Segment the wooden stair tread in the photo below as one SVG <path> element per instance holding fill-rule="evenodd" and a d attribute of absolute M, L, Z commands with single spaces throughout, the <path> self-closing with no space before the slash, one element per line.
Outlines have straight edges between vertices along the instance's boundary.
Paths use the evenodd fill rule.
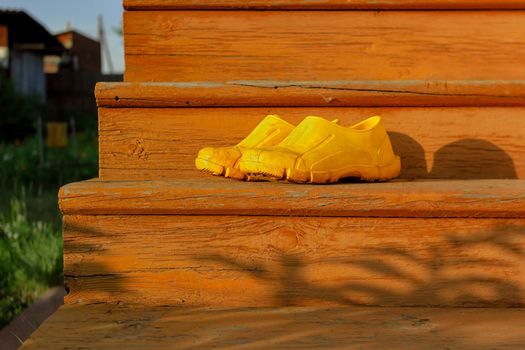
<path fill-rule="evenodd" d="M 176 349 L 214 348 L 221 349 L 374 349 L 519 349 L 525 342 L 523 327 L 525 320 L 525 310 L 521 309 L 385 308 L 370 308 L 356 307 L 334 308 L 304 307 L 272 308 L 215 309 L 203 308 L 133 307 L 107 305 L 63 306 L 35 332 L 22 348 L 26 350 L 37 349 Z"/>
<path fill-rule="evenodd" d="M 137 214 L 212 215 L 240 215 L 382 217 L 473 217 L 496 218 L 525 218 L 525 181 L 521 180 L 396 181 L 385 183 L 343 183 L 331 185 L 300 185 L 277 182 L 242 182 L 210 176 L 205 178 L 158 181 L 108 181 L 94 180 L 65 185 L 60 192 L 60 206 L 63 213 L 69 215 L 114 215 Z"/>
<path fill-rule="evenodd" d="M 281 0 L 277 1 L 259 0 L 209 0 L 205 1 L 187 0 L 124 0 L 124 7 L 128 10 L 233 10 L 327 10 L 377 10 L 386 9 L 390 10 L 397 9 L 411 10 L 424 9 L 448 9 L 452 10 L 457 9 L 521 9 L 525 8 L 525 1 L 521 0 L 456 0 L 452 1 L 446 0 L 354 0 L 350 1 L 346 0 Z"/>
<path fill-rule="evenodd" d="M 262 107 L 267 106 L 298 107 L 407 106 L 525 106 L 525 80 L 452 80 L 419 80 L 405 81 L 399 80 L 377 81 L 261 81 L 239 80 L 239 81 L 216 82 L 126 83 L 97 83 L 96 90 L 97 103 L 99 107 L 222 107 Z"/>

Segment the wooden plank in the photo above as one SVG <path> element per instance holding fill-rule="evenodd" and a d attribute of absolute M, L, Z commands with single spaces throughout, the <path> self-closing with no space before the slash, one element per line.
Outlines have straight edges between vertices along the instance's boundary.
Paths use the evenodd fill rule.
<path fill-rule="evenodd" d="M 165 214 L 188 215 L 264 215 L 287 216 L 398 217 L 525 217 L 525 180 L 430 181 L 363 184 L 353 183 L 319 186 L 279 183 L 241 182 L 209 176 L 205 179 L 191 179 L 160 181 L 94 181 L 80 182 L 67 185 L 60 190 L 59 197 L 60 208 L 64 214 L 102 215 L 117 214 Z"/>
<path fill-rule="evenodd" d="M 228 81 L 234 79 L 257 80 L 325 81 L 374 80 L 525 80 L 525 25 L 525 11 L 324 11 L 129 11 L 124 16 L 126 63 L 125 82 L 163 82 Z"/>
<path fill-rule="evenodd" d="M 459 81 L 354 81 L 320 82 L 290 81 L 286 82 L 258 81 L 236 81 L 208 83 L 99 83 L 96 87 L 97 105 L 101 107 L 132 108 L 154 107 L 161 108 L 168 107 L 172 108 L 209 107 L 322 107 L 389 106 L 477 106 L 525 106 L 525 81 Z"/>
<path fill-rule="evenodd" d="M 372 308 L 354 307 L 330 309 L 311 307 L 260 309 L 158 308 L 103 305 L 88 306 L 64 306 L 42 326 L 21 349 L 26 350 L 77 350 L 86 348 L 86 344 L 95 349 L 248 349 L 368 349 L 373 350 L 440 349 L 469 350 L 487 349 L 512 350 L 521 348 L 525 340 L 523 329 L 525 313 L 522 309 L 480 309 Z"/>
<path fill-rule="evenodd" d="M 229 0 L 209 0 L 205 1 L 197 0 L 124 0 L 124 6 L 126 10 L 199 10 L 222 9 L 230 10 L 235 9 L 270 10 L 384 10 L 401 9 L 405 10 L 436 9 L 440 10 L 447 9 L 451 10 L 476 9 L 525 9 L 525 1 L 521 0 L 403 0 L 355 0 L 351 1 L 343 0 Z"/>
<path fill-rule="evenodd" d="M 382 115 L 396 152 L 402 159 L 402 179 L 438 178 L 443 179 L 502 179 L 525 178 L 525 149 L 522 144 L 525 139 L 525 107 L 419 108 L 389 108 L 381 107 L 351 108 L 305 107 L 301 108 L 267 107 L 263 108 L 102 108 L 99 113 L 100 177 L 104 179 L 128 180 L 209 177 L 195 170 L 194 160 L 200 148 L 207 146 L 230 146 L 238 143 L 259 123 L 266 114 L 277 114 L 297 125 L 306 115 L 317 115 L 330 119 L 339 118 L 341 125 L 349 126 L 371 115 Z"/>
<path fill-rule="evenodd" d="M 74 304 L 116 303 L 145 305 L 255 307 L 305 305 L 459 306 L 485 307 L 489 306 L 504 307 L 525 306 L 525 219 L 482 219 L 353 218 L 202 216 L 121 216 L 102 215 L 98 216 L 66 216 L 64 233 L 65 247 L 65 281 L 69 292 L 65 303 Z"/>

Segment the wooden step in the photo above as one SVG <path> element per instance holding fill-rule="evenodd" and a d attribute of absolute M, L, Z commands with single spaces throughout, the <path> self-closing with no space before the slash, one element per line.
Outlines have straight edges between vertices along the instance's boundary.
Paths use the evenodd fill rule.
<path fill-rule="evenodd" d="M 64 274 L 67 291 L 65 305 L 24 345 L 25 349 L 287 348 L 408 349 L 516 349 L 524 344 L 525 298 L 525 179 L 525 118 L 525 26 L 525 0 L 480 1 L 468 0 L 281 0 L 277 1 L 245 0 L 124 0 L 126 83 L 97 85 L 100 143 L 100 179 L 65 186 L 60 192 L 60 206 L 64 216 Z M 193 159 L 200 147 L 235 145 L 267 114 L 278 114 L 296 125 L 307 115 L 319 115 L 349 125 L 371 115 L 382 115 L 403 167 L 400 179 L 389 183 L 343 183 L 327 186 L 295 185 L 275 182 L 245 183 L 203 175 L 194 169 Z"/>
<path fill-rule="evenodd" d="M 67 215 L 193 215 L 306 216 L 356 217 L 489 218 L 525 218 L 525 180 L 509 180 L 397 181 L 382 183 L 344 183 L 328 185 L 302 185 L 279 182 L 244 182 L 207 175 L 207 178 L 156 181 L 107 181 L 95 180 L 70 184 L 62 188 L 59 195 L 61 211 Z"/>
<path fill-rule="evenodd" d="M 92 181 L 69 185 L 61 190 L 60 206 L 64 213 L 65 277 L 69 293 L 66 304 L 123 303 L 149 305 L 210 306 L 370 305 L 385 306 L 525 306 L 525 204 L 525 186 L 522 180 L 418 182 L 316 186 L 267 183 L 245 183 L 211 177 L 203 180 L 116 182 Z"/>
<path fill-rule="evenodd" d="M 309 81 L 231 80 L 223 82 L 181 82 L 159 83 L 98 83 L 96 89 L 97 105 L 102 108 L 149 108 L 236 107 L 521 107 L 525 105 L 525 80 L 502 80 L 498 81 L 488 80 L 422 80 L 358 81 L 354 80 L 344 81 Z"/>
<path fill-rule="evenodd" d="M 304 82 L 235 81 L 220 83 L 160 83 L 98 84 L 97 90 L 100 130 L 100 178 L 124 180 L 192 178 L 202 176 L 194 167 L 194 159 L 200 147 L 233 145 L 241 140 L 268 114 L 278 114 L 293 123 L 298 123 L 307 115 L 318 115 L 328 118 L 339 118 L 342 125 L 350 125 L 371 115 L 379 114 L 383 116 L 395 150 L 402 158 L 402 179 L 438 178 L 445 179 L 506 179 L 525 178 L 525 151 L 522 141 L 525 137 L 525 81 L 466 81 L 430 81 Z"/>
<path fill-rule="evenodd" d="M 38 329 L 21 349 L 25 350 L 120 349 L 358 349 L 423 349 L 427 350 L 440 349 L 470 350 L 487 349 L 520 349 L 525 342 L 523 327 L 525 320 L 525 311 L 521 309 L 373 308 L 352 307 L 340 308 L 321 308 L 315 307 L 216 309 L 198 308 L 136 307 L 105 305 L 87 306 L 64 306 Z"/>
<path fill-rule="evenodd" d="M 124 0 L 124 6 L 126 10 L 221 10 L 345 10 L 459 10 L 472 10 L 525 9 L 525 0 L 500 0 L 496 1 L 490 0 L 351 0 L 286 0 L 272 1 L 262 0 L 209 0 L 205 1 L 185 0 Z"/>
<path fill-rule="evenodd" d="M 134 10 L 124 13 L 125 58 L 126 62 L 125 82 L 205 81 L 225 81 L 235 79 L 258 80 L 295 80 L 318 81 L 351 80 L 482 80 L 525 79 L 525 39 L 525 10 L 507 11 L 508 8 L 524 8 L 524 1 L 423 1 L 420 7 L 417 1 L 357 1 L 365 7 L 380 8 L 453 8 L 448 11 L 350 11 L 355 1 L 333 1 L 299 1 L 294 9 L 280 9 L 280 5 L 290 7 L 293 1 L 273 1 L 272 11 L 261 11 L 257 9 L 264 1 L 256 1 L 243 6 L 240 1 L 207 1 L 198 6 L 196 1 L 169 1 L 165 6 L 163 1 L 149 2 L 155 11 Z M 214 7 L 227 8 L 228 4 L 249 9 L 245 11 L 206 10 Z M 129 9 L 148 8 L 144 1 L 126 3 Z M 336 7 L 338 11 L 326 11 L 322 5 Z M 178 5 L 189 10 L 172 11 Z M 476 8 L 472 10 L 455 11 L 459 8 Z M 499 10 L 479 10 L 491 7 Z M 318 6 L 322 10 L 309 10 Z M 301 8 L 309 11 L 296 11 Z"/>

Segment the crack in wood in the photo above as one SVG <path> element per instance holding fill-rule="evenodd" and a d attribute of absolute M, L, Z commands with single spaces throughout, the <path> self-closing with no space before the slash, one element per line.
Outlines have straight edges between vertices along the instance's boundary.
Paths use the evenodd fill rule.
<path fill-rule="evenodd" d="M 473 94 L 468 94 L 456 93 L 452 94 L 432 92 L 426 92 L 406 90 L 380 89 L 360 88 L 338 87 L 317 86 L 313 85 L 301 85 L 297 84 L 281 85 L 270 86 L 258 85 L 247 84 L 241 83 L 229 83 L 232 85 L 250 87 L 272 89 L 277 89 L 293 87 L 311 89 L 333 90 L 340 91 L 372 92 L 377 93 L 388 93 L 411 94 L 419 95 L 436 96 L 443 96 L 452 97 L 456 96 L 461 97 L 482 97 L 505 98 L 512 98 L 521 97 L 523 96 L 501 95 Z"/>

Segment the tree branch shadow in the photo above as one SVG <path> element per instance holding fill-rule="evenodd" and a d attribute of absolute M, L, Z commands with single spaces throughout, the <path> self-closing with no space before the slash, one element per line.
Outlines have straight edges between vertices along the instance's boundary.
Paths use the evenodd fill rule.
<path fill-rule="evenodd" d="M 329 305 L 417 306 L 444 306 L 448 305 L 463 306 L 524 306 L 524 292 L 521 286 L 511 280 L 504 274 L 498 275 L 498 271 L 519 271 L 525 264 L 525 227 L 505 225 L 486 231 L 471 233 L 449 233 L 441 244 L 427 247 L 419 256 L 407 248 L 389 246 L 364 248 L 355 256 L 344 256 L 346 247 L 340 246 L 341 255 L 324 259 L 322 263 L 310 261 L 307 255 L 282 251 L 267 257 L 270 263 L 252 260 L 249 264 L 218 253 L 200 255 L 194 259 L 202 263 L 208 263 L 210 269 L 227 268 L 248 276 L 276 290 L 273 296 L 274 304 L 280 306 L 312 305 L 317 303 Z M 323 277 L 319 272 L 311 273 L 312 264 L 318 267 L 327 266 L 338 274 L 337 282 L 330 276 Z M 404 288 L 395 288 L 399 284 Z"/>

